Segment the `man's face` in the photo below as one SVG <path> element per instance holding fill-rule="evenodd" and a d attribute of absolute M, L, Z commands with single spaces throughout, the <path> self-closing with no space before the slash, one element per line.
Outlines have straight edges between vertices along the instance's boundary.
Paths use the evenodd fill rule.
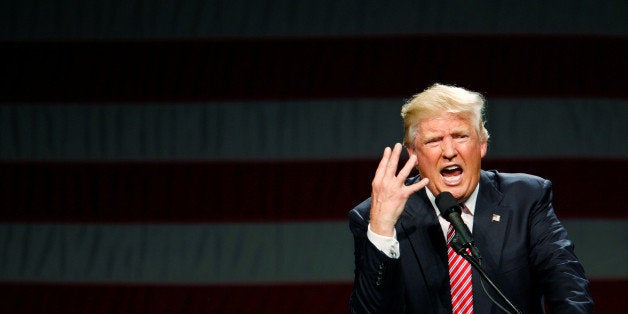
<path fill-rule="evenodd" d="M 433 117 L 425 119 L 419 122 L 414 140 L 414 148 L 407 148 L 409 154 L 416 154 L 417 158 L 416 165 L 422 178 L 430 178 L 428 187 L 433 194 L 437 195 L 444 191 L 449 191 L 457 200 L 462 202 L 469 197 L 479 182 L 481 165 L 481 159 L 485 156 L 487 147 L 486 141 L 480 141 L 479 136 L 475 128 L 466 120 L 449 113 L 444 113 Z"/>

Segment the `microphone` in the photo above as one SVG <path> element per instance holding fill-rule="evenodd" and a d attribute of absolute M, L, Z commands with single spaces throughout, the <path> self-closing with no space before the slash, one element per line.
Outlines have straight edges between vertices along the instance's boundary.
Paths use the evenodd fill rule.
<path fill-rule="evenodd" d="M 472 253 L 477 259 L 482 259 L 476 246 L 475 247 L 472 235 L 468 228 L 461 218 L 461 207 L 450 192 L 445 191 L 436 196 L 435 202 L 441 213 L 441 216 L 451 223 L 456 233 L 457 241 L 455 243 L 470 249 Z M 459 248 L 454 248 L 456 251 L 460 252 Z"/>

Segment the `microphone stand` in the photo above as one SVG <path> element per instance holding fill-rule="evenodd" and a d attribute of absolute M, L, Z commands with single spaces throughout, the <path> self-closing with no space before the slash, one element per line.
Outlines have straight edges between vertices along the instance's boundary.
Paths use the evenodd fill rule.
<path fill-rule="evenodd" d="M 483 269 L 480 264 L 480 261 L 474 256 L 467 253 L 466 247 L 461 244 L 457 234 L 456 234 L 450 242 L 450 244 L 454 250 L 466 260 L 479 272 L 481 276 L 497 293 L 506 303 L 510 309 L 515 312 L 510 312 L 520 314 L 522 313 L 502 292 Z M 492 299 L 490 300 L 503 310 L 508 312 L 506 309 Z"/>

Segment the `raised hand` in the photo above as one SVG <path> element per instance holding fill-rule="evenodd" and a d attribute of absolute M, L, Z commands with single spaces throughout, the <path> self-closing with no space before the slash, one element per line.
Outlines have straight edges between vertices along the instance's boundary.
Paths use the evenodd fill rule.
<path fill-rule="evenodd" d="M 425 178 L 411 185 L 406 186 L 404 183 L 416 162 L 416 157 L 413 153 L 402 169 L 396 173 L 400 155 L 402 150 L 402 145 L 397 143 L 392 150 L 388 146 L 384 151 L 382 158 L 379 164 L 372 182 L 372 201 L 370 213 L 370 227 L 372 231 L 380 235 L 387 236 L 393 236 L 394 232 L 394 227 L 401 214 L 410 195 L 423 188 L 428 184 L 429 179 Z"/>

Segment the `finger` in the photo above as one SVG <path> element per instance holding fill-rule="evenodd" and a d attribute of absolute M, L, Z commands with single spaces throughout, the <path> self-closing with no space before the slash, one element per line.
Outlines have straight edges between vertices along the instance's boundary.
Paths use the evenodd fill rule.
<path fill-rule="evenodd" d="M 429 179 L 428 178 L 424 178 L 421 180 L 420 181 L 406 187 L 413 193 L 416 192 L 423 188 L 429 183 Z"/>
<path fill-rule="evenodd" d="M 385 174 L 386 170 L 390 157 L 391 151 L 390 147 L 386 147 L 384 151 L 381 159 L 379 163 L 373 180 L 374 182 L 378 182 L 382 180 Z"/>
<path fill-rule="evenodd" d="M 399 158 L 402 148 L 401 144 L 397 143 L 396 143 L 392 151 L 386 170 L 385 176 L 388 177 L 393 177 L 396 175 L 398 164 Z"/>
<path fill-rule="evenodd" d="M 411 155 L 410 157 L 405 164 L 398 174 L 398 178 L 404 181 L 405 181 L 414 167 L 414 166 L 416 162 L 416 155 Z"/>

